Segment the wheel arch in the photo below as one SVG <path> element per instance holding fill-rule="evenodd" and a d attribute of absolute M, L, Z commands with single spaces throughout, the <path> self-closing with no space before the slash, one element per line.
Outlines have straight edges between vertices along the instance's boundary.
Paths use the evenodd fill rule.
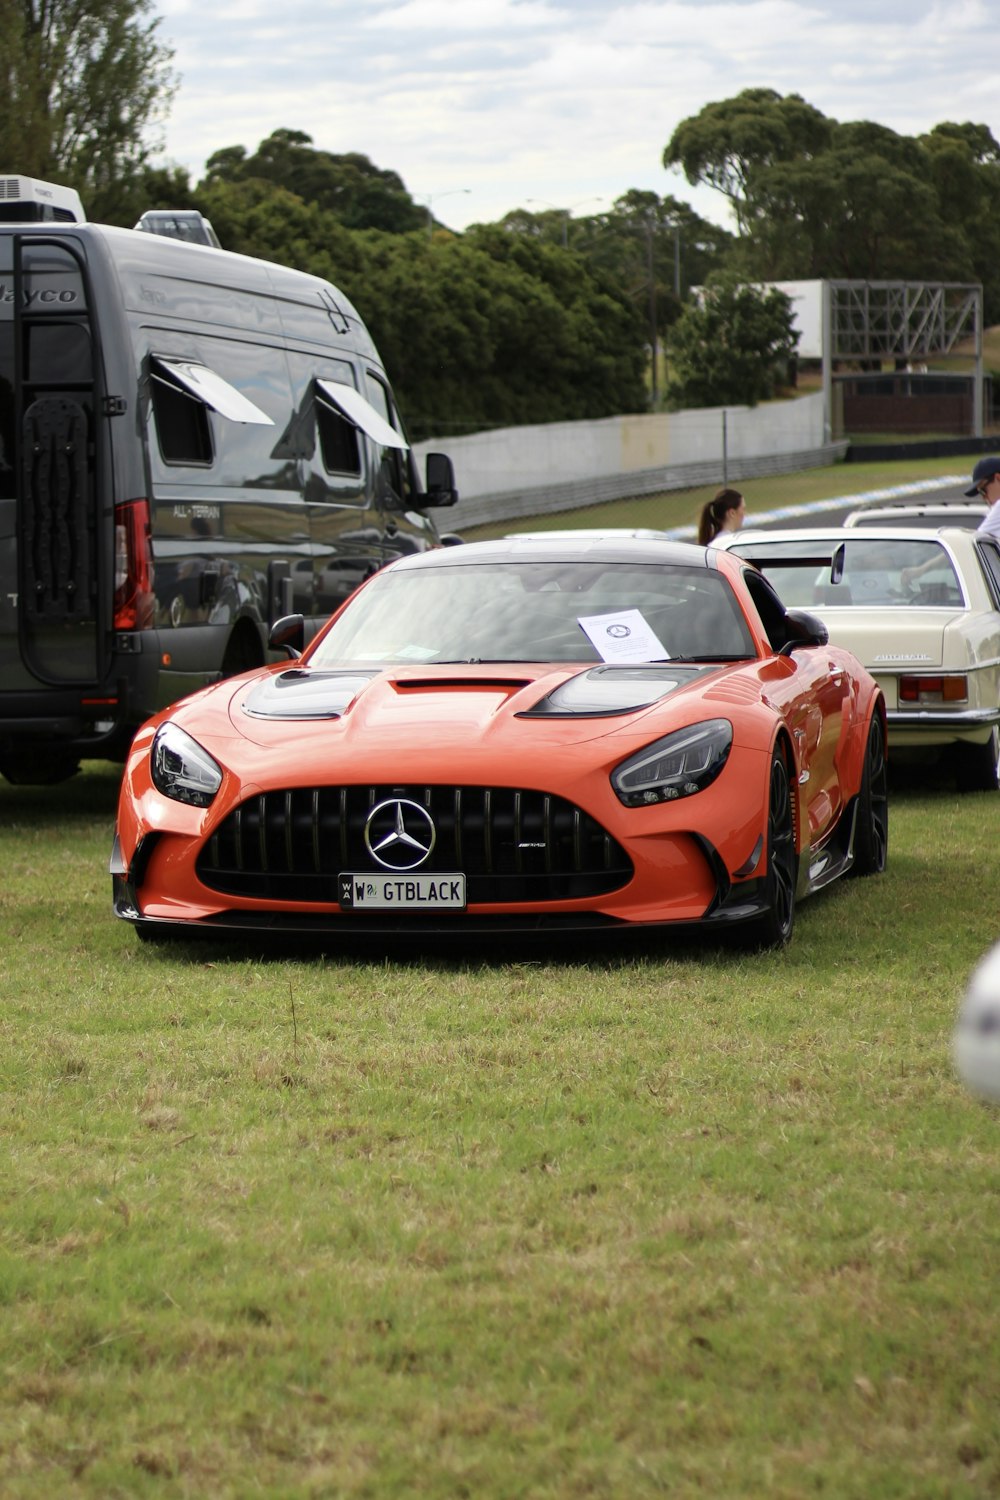
<path fill-rule="evenodd" d="M 235 620 L 227 640 L 221 661 L 220 672 L 224 678 L 234 676 L 244 671 L 251 670 L 266 664 L 266 657 L 263 633 L 259 622 L 246 613 Z"/>
<path fill-rule="evenodd" d="M 873 719 L 877 713 L 881 721 L 885 754 L 888 760 L 889 748 L 888 718 L 884 694 L 881 688 L 876 686 L 872 694 L 869 706 L 863 720 L 859 721 L 856 751 L 857 773 L 857 782 L 859 786 L 864 764 L 869 735 Z"/>
<path fill-rule="evenodd" d="M 797 854 L 801 855 L 803 831 L 805 825 L 802 802 L 803 792 L 799 777 L 799 768 L 791 735 L 786 725 L 781 724 L 777 727 L 768 759 L 768 767 L 775 751 L 779 751 L 784 758 L 792 792 L 792 802 L 794 821 L 795 847 Z"/>

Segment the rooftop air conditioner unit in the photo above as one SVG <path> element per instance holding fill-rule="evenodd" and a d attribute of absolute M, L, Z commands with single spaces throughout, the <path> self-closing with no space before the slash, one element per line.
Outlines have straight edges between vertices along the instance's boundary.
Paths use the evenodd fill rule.
<path fill-rule="evenodd" d="M 75 190 L 22 175 L 0 174 L 0 222 L 86 222 L 86 216 L 79 195 Z"/>

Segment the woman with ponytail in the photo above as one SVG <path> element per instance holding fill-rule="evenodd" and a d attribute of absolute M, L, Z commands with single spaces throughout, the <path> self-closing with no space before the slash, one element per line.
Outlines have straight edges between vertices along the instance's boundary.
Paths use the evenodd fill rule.
<path fill-rule="evenodd" d="M 732 488 L 725 487 L 719 489 L 714 498 L 705 504 L 700 514 L 697 539 L 699 544 L 705 546 L 710 545 L 720 533 L 741 530 L 745 517 L 745 498 L 740 492 Z"/>

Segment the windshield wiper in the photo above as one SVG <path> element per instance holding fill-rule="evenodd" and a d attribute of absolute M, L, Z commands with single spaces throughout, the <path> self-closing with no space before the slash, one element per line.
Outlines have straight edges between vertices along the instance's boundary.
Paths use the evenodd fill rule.
<path fill-rule="evenodd" d="M 665 659 L 672 664 L 721 664 L 755 659 L 751 653 L 742 652 L 740 653 L 700 654 L 693 656 L 675 656 Z"/>

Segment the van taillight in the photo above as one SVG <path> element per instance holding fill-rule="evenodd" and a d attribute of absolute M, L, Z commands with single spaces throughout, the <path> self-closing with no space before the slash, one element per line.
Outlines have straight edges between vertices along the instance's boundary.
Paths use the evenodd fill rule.
<path fill-rule="evenodd" d="M 153 624 L 154 607 L 152 554 L 151 549 L 149 504 L 145 498 L 118 504 L 115 508 L 115 563 L 114 630 L 127 631 L 149 628 Z"/>

